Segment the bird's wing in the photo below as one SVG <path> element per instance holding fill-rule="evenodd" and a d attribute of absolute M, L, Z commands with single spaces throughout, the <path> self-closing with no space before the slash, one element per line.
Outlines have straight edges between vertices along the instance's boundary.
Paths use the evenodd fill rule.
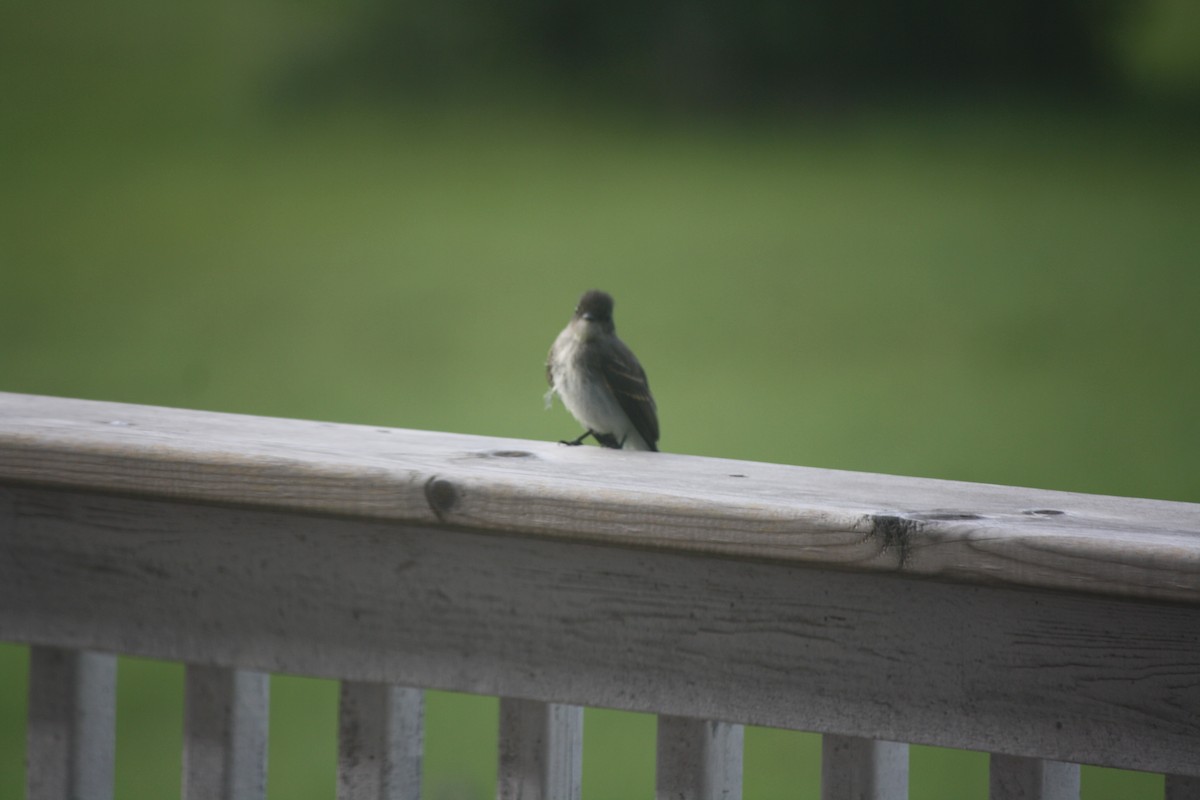
<path fill-rule="evenodd" d="M 637 431 L 651 449 L 655 449 L 659 436 L 659 428 L 655 403 L 650 391 L 645 373 L 637 359 L 624 343 L 617 340 L 617 358 L 605 360 L 599 365 L 601 374 L 621 407 Z"/>

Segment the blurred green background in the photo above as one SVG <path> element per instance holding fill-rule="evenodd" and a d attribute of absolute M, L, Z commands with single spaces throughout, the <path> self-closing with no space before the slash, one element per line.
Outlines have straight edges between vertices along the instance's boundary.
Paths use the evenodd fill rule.
<path fill-rule="evenodd" d="M 1191 0 L 950 0 L 589 4 L 571 0 L 334 3 L 330 0 L 87 4 L 5 0 L 0 14 L 0 390 L 540 439 L 577 433 L 565 410 L 542 410 L 544 352 L 587 287 L 616 295 L 618 330 L 644 361 L 658 400 L 667 451 L 1200 502 L 1193 464 L 1200 433 L 1200 326 L 1200 6 Z M 123 658 L 119 686 L 118 798 L 178 797 L 182 667 Z M 270 795 L 275 800 L 334 796 L 336 685 L 280 675 L 273 680 Z M 496 700 L 431 692 L 428 711 L 426 795 L 437 800 L 484 798 L 494 793 Z M 652 794 L 654 718 L 590 709 L 583 786 L 587 800 Z M 747 800 L 818 796 L 819 737 L 753 728 L 747 734 Z M 22 796 L 26 650 L 0 644 L 0 798 Z M 913 800 L 986 798 L 986 756 L 914 747 Z M 1085 768 L 1085 800 L 1162 798 L 1162 777 Z"/>

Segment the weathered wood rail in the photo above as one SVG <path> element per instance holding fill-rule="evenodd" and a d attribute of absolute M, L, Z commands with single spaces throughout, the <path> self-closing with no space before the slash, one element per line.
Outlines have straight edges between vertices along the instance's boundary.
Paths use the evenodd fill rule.
<path fill-rule="evenodd" d="M 341 680 L 339 798 L 415 798 L 420 794 L 423 688 L 501 696 L 499 795 L 504 798 L 579 798 L 583 705 L 658 713 L 657 794 L 659 798 L 737 798 L 741 792 L 743 724 L 823 732 L 823 798 L 906 798 L 908 741 L 991 752 L 992 798 L 1077 798 L 1080 762 L 1165 773 L 1168 800 L 1200 798 L 1200 505 L 1077 494 L 479 437 L 0 394 L 0 639 L 32 644 L 28 741 L 29 798 L 111 798 L 116 652 L 186 662 L 184 797 L 261 798 L 264 794 L 269 672 L 286 672 Z"/>

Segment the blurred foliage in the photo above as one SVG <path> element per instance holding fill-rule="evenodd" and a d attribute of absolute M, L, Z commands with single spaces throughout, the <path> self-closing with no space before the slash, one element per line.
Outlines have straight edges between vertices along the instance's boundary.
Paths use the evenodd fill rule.
<path fill-rule="evenodd" d="M 846 96 L 877 96 L 897 89 L 1034 88 L 1102 88 L 1115 71 L 1112 37 L 1128 10 L 1130 0 L 910 0 L 902 4 L 884 0 L 785 2 L 778 0 L 677 0 L 651 4 L 629 0 L 600 4 L 576 0 L 523 0 L 499 5 L 478 0 L 455 0 L 435 5 L 374 1 L 359 7 L 361 17 L 341 46 L 293 77 L 310 90 L 323 84 L 313 76 L 371 83 L 406 93 L 429 91 L 497 69 L 517 67 L 573 85 L 681 107 L 720 108 L 786 103 L 845 102 Z"/>
<path fill-rule="evenodd" d="M 1130 7 L 1125 23 L 1115 31 L 1115 51 L 1126 85 L 1137 93 L 1178 103 L 1200 104 L 1200 4 L 1192 0 L 1145 0 Z"/>
<path fill-rule="evenodd" d="M 288 99 L 308 101 L 362 91 L 394 96 L 427 98 L 519 82 L 569 93 L 618 98 L 622 104 L 647 103 L 678 109 L 730 110 L 834 106 L 901 93 L 1020 92 L 1139 96 L 1200 104 L 1200 6 L 1190 0 L 933 0 L 785 3 L 778 0 L 596 3 L 579 0 L 528 0 L 500 5 L 474 0 L 427 4 L 368 0 L 339 19 L 338 35 L 308 43 L 277 75 L 276 91 Z"/>
<path fill-rule="evenodd" d="M 1200 7 L 1190 0 L 999 2 L 630 5 L 331 2 L 49 3 L 9 0 L 0 16 L 0 390 L 555 440 L 575 430 L 566 412 L 542 410 L 544 353 L 583 289 L 600 286 L 617 296 L 617 327 L 645 363 L 661 407 L 664 448 L 675 452 L 1198 501 L 1193 462 L 1200 431 L 1200 333 L 1193 301 L 1200 292 L 1200 125 L 1183 110 L 1200 98 Z M 181 667 L 125 658 L 120 674 L 118 797 L 172 797 L 178 790 Z M 287 676 L 274 680 L 271 794 L 279 798 L 329 797 L 333 764 L 334 684 Z M 434 800 L 488 796 L 495 771 L 495 699 L 431 693 L 426 784 Z M 591 709 L 584 786 L 588 800 L 648 794 L 653 778 L 653 718 Z M 754 730 L 747 735 L 747 800 L 788 797 L 815 786 L 820 743 L 804 733 Z M 0 645 L 0 797 L 20 796 L 26 651 Z M 914 748 L 913 800 L 969 800 L 987 793 L 979 754 Z M 1085 769 L 1085 800 L 1161 797 L 1161 777 Z"/>
<path fill-rule="evenodd" d="M 768 101 L 795 101 L 852 91 L 876 93 L 903 84 L 972 85 L 982 83 L 1094 83 L 1105 68 L 1104 35 L 1116 18 L 1117 1 L 1022 0 L 995 2 L 861 0 L 852 4 L 838 0 L 808 2 L 700 0 L 647 3 L 630 0 L 601 5 L 581 0 L 529 0 L 503 6 L 504 18 L 493 23 L 508 36 L 511 48 L 535 60 L 535 69 L 613 80 L 621 91 L 681 104 L 733 104 Z M 487 2 L 460 0 L 464 17 L 486 17 Z M 374 30 L 413 30 L 410 20 L 400 14 Z M 404 7 L 381 1 L 378 7 L 392 9 Z"/>

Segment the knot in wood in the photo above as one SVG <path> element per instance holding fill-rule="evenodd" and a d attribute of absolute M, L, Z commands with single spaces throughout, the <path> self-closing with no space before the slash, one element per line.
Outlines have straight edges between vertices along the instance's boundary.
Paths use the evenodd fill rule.
<path fill-rule="evenodd" d="M 921 529 L 921 524 L 916 520 L 892 514 L 873 514 L 869 516 L 871 524 L 870 537 L 878 540 L 881 554 L 893 549 L 898 552 L 898 568 L 902 568 L 906 565 L 909 555 L 910 537 Z"/>
<path fill-rule="evenodd" d="M 425 490 L 426 499 L 431 509 L 440 521 L 445 515 L 453 511 L 459 504 L 461 497 L 458 487 L 452 482 L 441 478 L 433 477 L 426 483 Z"/>

